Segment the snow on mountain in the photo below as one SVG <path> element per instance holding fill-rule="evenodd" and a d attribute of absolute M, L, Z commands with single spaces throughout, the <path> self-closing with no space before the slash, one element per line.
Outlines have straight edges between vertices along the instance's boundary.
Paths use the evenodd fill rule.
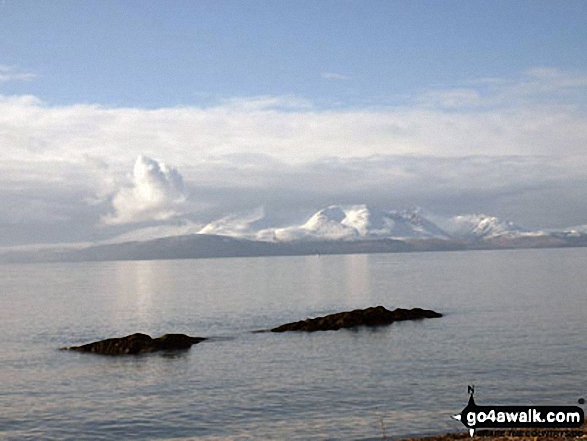
<path fill-rule="evenodd" d="M 394 228 L 390 233 L 395 237 L 407 237 L 430 238 L 448 238 L 447 233 L 437 225 L 432 220 L 428 219 L 428 215 L 420 208 L 415 208 L 407 210 L 392 211 L 387 214 L 394 220 Z"/>
<path fill-rule="evenodd" d="M 566 228 L 560 232 L 562 233 L 570 235 L 578 236 L 582 235 L 587 234 L 587 225 L 578 225 L 580 226 L 575 226 Z"/>
<path fill-rule="evenodd" d="M 364 205 L 355 205 L 351 206 L 331 206 L 316 213 L 303 225 L 277 229 L 273 230 L 273 240 L 281 241 L 302 240 L 345 240 L 383 238 L 447 238 L 446 234 L 432 222 L 424 218 L 421 214 L 421 210 L 386 211 L 380 211 Z M 267 238 L 267 232 L 263 232 Z"/>
<path fill-rule="evenodd" d="M 197 234 L 219 235 L 244 238 L 252 239 L 256 239 L 259 231 L 270 227 L 270 222 L 266 216 L 263 209 L 259 208 L 249 213 L 230 215 L 209 223 L 199 230 Z"/>
<path fill-rule="evenodd" d="M 352 206 L 331 206 L 316 213 L 304 225 L 271 230 L 271 237 L 266 230 L 264 237 L 279 241 L 301 240 L 340 239 L 344 240 L 385 238 L 408 239 L 423 239 L 427 238 L 483 240 L 547 235 L 542 231 L 531 231 L 512 222 L 495 217 L 482 214 L 463 215 L 447 218 L 437 217 L 427 214 L 420 208 L 405 210 L 382 211 L 363 205 L 354 205 Z"/>
<path fill-rule="evenodd" d="M 282 228 L 273 229 L 273 238 L 277 241 L 285 241 L 309 239 L 324 239 L 328 240 L 339 239 L 351 239 L 358 236 L 358 231 L 352 227 L 344 224 L 343 222 L 346 218 L 346 214 L 342 207 L 336 206 L 331 206 L 317 212 L 304 224 L 300 226 L 293 226 Z M 261 233 L 267 235 L 267 231 Z"/>
<path fill-rule="evenodd" d="M 536 234 L 507 220 L 503 220 L 497 217 L 480 214 L 474 214 L 470 215 L 462 215 L 442 220 L 437 221 L 444 231 L 454 237 L 473 239 L 484 239 L 500 237 L 517 237 L 523 235 Z"/>
<path fill-rule="evenodd" d="M 419 208 L 384 211 L 363 204 L 359 205 L 333 205 L 320 210 L 308 218 L 305 223 L 278 227 L 274 219 L 267 215 L 262 208 L 250 212 L 230 215 L 209 223 L 202 227 L 192 223 L 180 226 L 150 228 L 132 235 L 133 239 L 145 239 L 141 236 L 171 237 L 172 233 L 217 235 L 269 242 L 277 242 L 323 240 L 351 240 L 391 238 L 398 239 L 458 239 L 475 240 L 512 239 L 534 236 L 544 236 L 550 234 L 543 231 L 531 231 L 512 222 L 495 217 L 482 214 L 470 214 L 451 217 L 439 217 L 425 212 Z M 563 232 L 567 235 L 579 235 L 587 233 L 587 226 L 568 228 Z"/>

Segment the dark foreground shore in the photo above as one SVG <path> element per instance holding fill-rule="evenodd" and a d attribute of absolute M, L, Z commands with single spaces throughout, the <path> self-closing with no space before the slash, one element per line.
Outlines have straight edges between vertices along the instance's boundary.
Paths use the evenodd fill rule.
<path fill-rule="evenodd" d="M 404 438 L 397 441 L 437 441 L 470 440 L 481 439 L 484 441 L 508 441 L 531 440 L 552 441 L 575 440 L 587 440 L 587 426 L 585 423 L 581 428 L 571 429 L 516 429 L 502 430 L 477 430 L 472 439 L 468 432 L 453 433 L 442 435 L 417 438 Z"/>

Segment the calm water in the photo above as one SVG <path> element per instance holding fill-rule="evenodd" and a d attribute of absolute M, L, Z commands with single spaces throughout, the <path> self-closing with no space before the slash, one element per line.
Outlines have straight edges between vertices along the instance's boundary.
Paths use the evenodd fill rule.
<path fill-rule="evenodd" d="M 388 437 L 430 434 L 463 429 L 449 417 L 466 405 L 467 384 L 475 384 L 478 404 L 576 404 L 579 397 L 587 398 L 585 324 L 587 317 L 587 249 L 568 249 L 338 256 L 16 265 L 0 266 L 0 440 L 42 439 L 103 440 L 141 439 L 264 440 L 382 440 L 382 422 Z M 418 322 L 397 323 L 385 329 L 312 333 L 254 334 L 248 332 L 311 316 L 380 304 L 390 308 L 419 306 L 443 312 L 446 317 Z M 169 332 L 218 337 L 180 354 L 114 358 L 60 351 L 56 348 L 136 332 L 158 335 Z"/>

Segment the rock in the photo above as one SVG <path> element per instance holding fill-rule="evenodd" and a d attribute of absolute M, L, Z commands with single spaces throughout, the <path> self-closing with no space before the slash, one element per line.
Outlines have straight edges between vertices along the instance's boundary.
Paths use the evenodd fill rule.
<path fill-rule="evenodd" d="M 140 333 L 136 333 L 125 337 L 108 339 L 86 344 L 81 346 L 66 347 L 60 349 L 94 353 L 106 355 L 126 355 L 156 352 L 157 351 L 166 351 L 188 349 L 193 345 L 206 340 L 206 338 L 196 337 L 192 337 L 182 334 L 166 334 L 160 337 L 153 339 L 148 335 Z"/>
<path fill-rule="evenodd" d="M 312 332 L 317 331 L 336 330 L 361 326 L 366 326 L 371 327 L 388 325 L 396 321 L 413 320 L 442 317 L 442 314 L 436 312 L 431 310 L 426 310 L 419 308 L 405 309 L 398 308 L 391 312 L 382 306 L 378 306 L 365 309 L 359 309 L 348 312 L 343 312 L 306 320 L 286 324 L 269 330 L 273 332 L 300 331 Z"/>

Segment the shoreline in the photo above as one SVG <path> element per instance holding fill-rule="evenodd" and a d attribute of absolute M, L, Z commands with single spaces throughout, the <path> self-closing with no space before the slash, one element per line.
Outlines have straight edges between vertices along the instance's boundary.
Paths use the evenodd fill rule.
<path fill-rule="evenodd" d="M 476 431 L 472 438 L 468 432 L 462 432 L 448 433 L 441 435 L 435 435 L 419 437 L 401 438 L 395 438 L 398 441 L 447 441 L 473 439 L 481 439 L 489 441 L 504 441 L 528 439 L 550 441 L 575 440 L 583 440 L 587 439 L 587 424 L 584 423 L 582 427 L 571 429 L 539 428 L 517 429 L 485 429 Z M 390 440 L 394 438 L 385 437 Z"/>

